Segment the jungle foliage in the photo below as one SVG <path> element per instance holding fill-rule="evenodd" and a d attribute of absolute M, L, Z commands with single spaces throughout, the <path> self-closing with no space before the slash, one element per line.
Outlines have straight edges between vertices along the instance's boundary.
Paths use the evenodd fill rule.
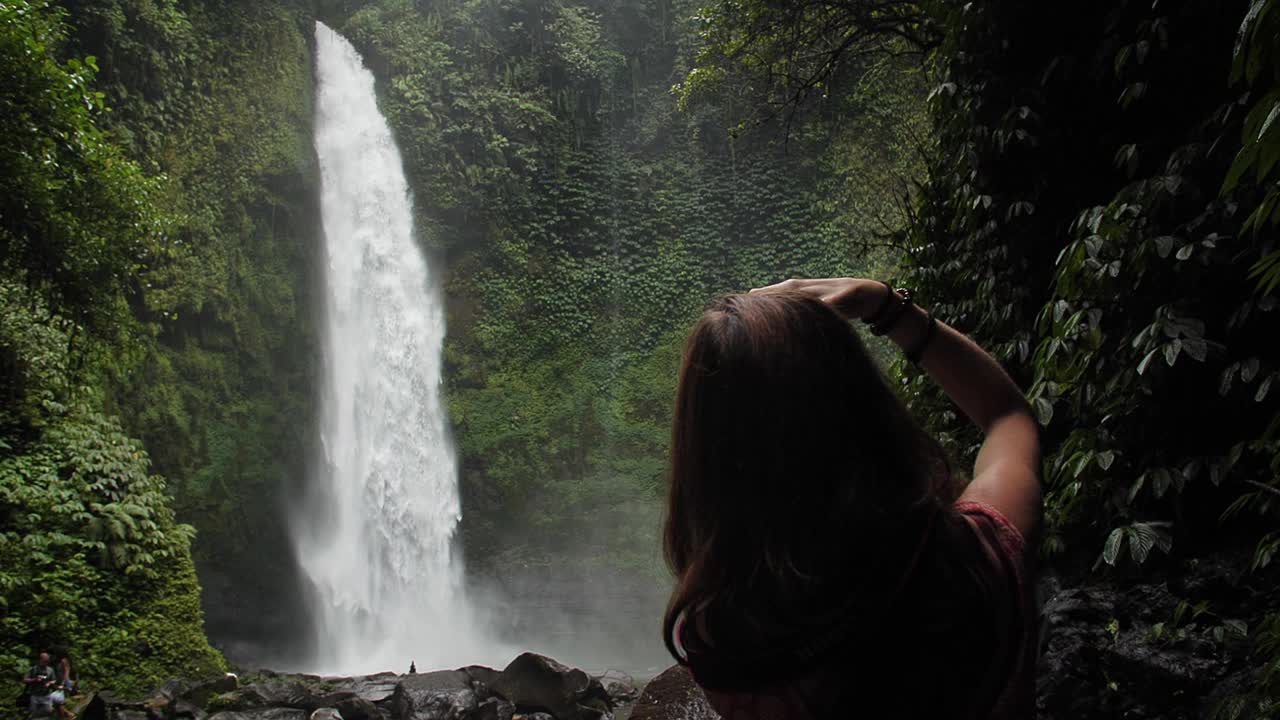
<path fill-rule="evenodd" d="M 12 696 L 35 651 L 59 647 L 71 651 L 88 687 L 108 681 L 124 693 L 136 693 L 174 673 L 202 673 L 222 669 L 224 662 L 204 638 L 198 585 L 190 554 L 191 527 L 176 522 L 164 480 L 151 472 L 148 454 L 107 409 L 101 379 L 113 363 L 127 362 L 132 321 L 127 304 L 137 296 L 140 271 L 163 246 L 171 224 L 154 202 L 162 180 L 147 175 L 100 129 L 103 95 L 92 88 L 97 68 L 95 58 L 61 59 L 67 36 L 64 13 L 45 2 L 20 0 L 0 5 L 0 64 L 7 78 L 0 92 L 0 339 L 0 577 L 0 656 L 5 692 Z"/>
<path fill-rule="evenodd" d="M 831 5 L 736 3 L 714 7 L 706 22 L 709 45 L 698 71 L 709 85 L 748 78 L 777 107 L 814 100 L 811 90 L 837 83 L 841 62 L 826 63 L 813 73 L 790 72 L 795 59 L 911 49 L 925 55 L 932 88 L 928 98 L 933 134 L 911 218 L 897 238 L 902 248 L 900 274 L 937 313 L 993 350 L 1026 387 L 1044 429 L 1047 531 L 1042 547 L 1058 569 L 1154 576 L 1215 552 L 1248 552 L 1255 581 L 1274 588 L 1280 487 L 1280 401 L 1273 389 L 1280 360 L 1274 340 L 1280 179 L 1280 10 L 1275 2 L 917 3 L 918 14 L 902 14 L 900 3 L 848 0 Z M 1280 669 L 1274 614 L 1216 637 L 1230 643 L 1244 632 L 1259 655 L 1256 687 L 1218 707 L 1225 717 L 1274 717 Z M 977 438 L 926 379 L 904 364 L 897 366 L 907 398 L 959 458 L 975 451 Z M 798 15 L 813 23 L 801 36 L 788 29 Z"/>
<path fill-rule="evenodd" d="M 281 2 L 214 3 L 172 0 L 66 2 L 73 53 L 96 56 L 98 89 L 111 109 L 99 123 L 137 164 L 165 180 L 152 203 L 170 219 L 164 243 L 142 268 L 129 308 L 134 321 L 129 363 L 113 365 L 103 381 L 110 408 L 148 450 L 158 472 L 166 478 L 179 517 L 198 529 L 192 552 L 206 590 L 205 607 L 211 634 L 228 643 L 293 641 L 306 630 L 286 527 L 286 500 L 303 485 L 312 439 L 312 376 L 316 360 L 310 308 L 311 250 L 319 232 L 316 170 L 311 138 L 310 3 Z"/>
<path fill-rule="evenodd" d="M 161 492 L 145 523 L 173 524 L 168 497 L 186 526 L 170 573 L 191 604 L 201 600 L 190 556 L 200 571 L 211 630 L 222 642 L 267 641 L 305 632 L 281 505 L 304 476 L 311 423 L 310 244 L 318 227 L 311 122 L 307 4 L 249 3 L 215 7 L 199 2 L 124 1 L 6 4 L 16 39 L 2 67 L 17 82 L 6 88 L 4 246 L 7 309 L 15 337 L 40 340 L 40 352 L 14 340 L 14 373 L 6 373 L 3 430 L 34 443 L 51 403 L 98 412 L 109 427 L 147 450 L 134 459 L 148 471 L 137 492 Z M 136 653 L 203 638 L 199 614 L 155 615 L 169 600 L 114 592 L 101 596 L 102 607 L 125 613 L 110 622 L 94 618 L 94 634 L 57 634 L 58 625 L 26 626 L 5 645 L 22 657 L 36 644 L 63 644 L 90 682 L 108 681 L 119 691 L 140 690 L 169 674 L 220 666 L 218 656 L 186 647 L 185 657 Z M 99 542 L 74 504 L 59 532 L 81 541 Z M 152 621 L 183 618 L 170 633 L 139 625 L 127 613 Z M 41 465 L 16 464 L 12 480 L 33 482 Z M 21 592 L 40 592 L 42 577 L 23 569 Z M 62 355 L 50 355 L 58 346 L 46 326 L 66 337 Z M 22 459 L 25 448 L 12 443 L 3 456 Z M 29 523 L 51 523 L 56 516 L 41 511 Z M 39 57 L 38 73 L 21 65 Z M 111 658 L 94 648 L 113 643 Z M 131 654 L 144 660 L 135 668 L 125 661 Z"/>

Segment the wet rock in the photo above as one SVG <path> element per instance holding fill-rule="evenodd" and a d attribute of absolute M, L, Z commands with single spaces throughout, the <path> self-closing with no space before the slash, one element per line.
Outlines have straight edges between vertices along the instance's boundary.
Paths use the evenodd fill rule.
<path fill-rule="evenodd" d="M 664 671 L 647 684 L 630 712 L 629 720 L 719 720 L 720 716 L 711 706 L 702 690 L 696 684 L 686 668 L 676 665 Z"/>
<path fill-rule="evenodd" d="M 1095 693 L 1081 694 L 1081 688 L 1105 686 L 1105 681 L 1099 674 L 1099 648 L 1104 647 L 1108 638 L 1106 627 L 1117 598 L 1114 593 L 1100 594 L 1071 588 L 1048 599 L 1042 610 L 1040 634 L 1041 652 L 1037 682 L 1038 707 L 1042 718 L 1066 718 L 1085 717 L 1084 713 L 1096 703 Z"/>
<path fill-rule="evenodd" d="M 314 706 L 306 705 L 299 707 L 310 715 L 321 708 L 334 709 L 340 714 L 342 720 L 382 720 L 382 715 L 376 705 L 369 700 L 353 692 L 335 692 L 314 700 Z"/>
<path fill-rule="evenodd" d="M 294 708 L 262 708 L 248 711 L 227 711 L 219 712 L 209 716 L 207 720 L 307 720 L 307 712 Z"/>
<path fill-rule="evenodd" d="M 236 675 L 229 673 L 219 676 L 210 677 L 189 684 L 177 697 L 197 707 L 204 708 L 213 695 L 235 691 L 238 686 L 238 679 Z"/>
<path fill-rule="evenodd" d="M 198 720 L 204 720 L 206 715 L 204 708 L 212 695 L 236 690 L 237 680 L 234 675 L 228 674 L 197 681 L 171 680 L 145 697 L 141 704 L 152 718 L 163 718 L 170 720 L 177 718 L 194 718 Z"/>
<path fill-rule="evenodd" d="M 219 713 L 226 711 L 236 712 L 265 707 L 270 704 L 269 699 L 255 687 L 245 687 L 231 692 L 218 694 L 210 698 L 207 708 L 210 712 Z"/>
<path fill-rule="evenodd" d="M 388 702 L 395 693 L 400 681 L 400 676 L 391 672 L 385 672 L 371 675 L 348 678 L 338 678 L 332 680 L 335 691 L 350 692 L 374 704 L 380 704 Z M 344 714 L 344 720 L 350 720 Z"/>
<path fill-rule="evenodd" d="M 166 720 L 206 720 L 207 714 L 202 708 L 191 703 L 185 700 L 180 699 L 172 702 L 168 705 L 165 716 Z"/>
<path fill-rule="evenodd" d="M 241 711 L 270 707 L 313 708 L 319 706 L 316 693 L 307 685 L 298 680 L 285 678 L 273 677 L 226 693 L 213 695 L 206 706 L 210 712 L 231 711 Z"/>
<path fill-rule="evenodd" d="M 429 691 L 464 688 L 471 689 L 472 681 L 471 677 L 467 672 L 459 670 L 444 670 L 439 671 L 400 676 L 399 685 L 409 692 Z"/>
<path fill-rule="evenodd" d="M 462 720 L 475 710 L 479 704 L 470 676 L 462 671 L 440 671 L 402 676 L 399 685 L 401 697 L 398 701 L 394 700 L 390 703 L 401 713 L 401 718 L 417 720 Z"/>
<path fill-rule="evenodd" d="M 266 701 L 265 705 L 277 707 L 307 708 L 315 706 L 317 693 L 312 686 L 298 679 L 288 678 L 279 678 L 253 685 Z"/>
<path fill-rule="evenodd" d="M 477 696 L 482 702 L 493 695 L 493 685 L 501 675 L 500 671 L 484 666 L 473 665 L 460 668 L 459 672 L 465 673 L 471 680 L 471 685 Z"/>
<path fill-rule="evenodd" d="M 1138 677 L 1152 684 L 1164 684 L 1201 695 L 1208 691 L 1225 675 L 1226 669 L 1222 658 L 1217 656 L 1211 643 L 1193 642 L 1180 643 L 1177 648 L 1164 648 L 1156 647 L 1146 641 L 1143 633 L 1130 631 L 1119 635 L 1107 653 L 1106 664 L 1120 675 Z"/>
<path fill-rule="evenodd" d="M 402 686 L 398 682 L 391 696 L 377 704 L 389 720 L 408 720 L 412 713 L 412 700 Z"/>
<path fill-rule="evenodd" d="M 99 691 L 82 703 L 82 709 L 79 715 L 80 720 L 116 720 L 127 717 L 131 720 L 137 720 L 141 718 L 155 718 L 160 716 L 148 709 L 144 701 L 125 701 L 117 698 L 108 690 Z"/>
<path fill-rule="evenodd" d="M 474 692 L 469 689 L 452 689 L 435 691 L 422 697 L 415 702 L 412 716 L 413 720 L 462 720 L 467 717 L 479 706 Z"/>
<path fill-rule="evenodd" d="M 633 702 L 639 697 L 640 691 L 630 679 L 602 679 L 603 687 L 615 706 Z"/>
<path fill-rule="evenodd" d="M 496 697 L 492 697 L 479 704 L 470 720 L 512 720 L 515 710 L 515 706 L 507 700 Z"/>
<path fill-rule="evenodd" d="M 171 679 L 163 685 L 150 693 L 144 700 L 144 704 L 151 704 L 158 700 L 173 700 L 183 696 L 189 690 L 190 685 L 187 681 L 178 679 Z"/>
<path fill-rule="evenodd" d="M 608 715 L 612 708 L 612 702 L 600 682 L 580 669 L 566 667 L 550 658 L 532 653 L 523 653 L 512 661 L 495 680 L 492 688 L 497 694 L 510 701 L 521 711 L 548 711 L 558 720 L 594 720 Z"/>
<path fill-rule="evenodd" d="M 80 720 L 107 720 L 108 705 L 104 695 L 109 695 L 111 694 L 103 690 L 92 695 L 84 704 L 78 716 Z"/>
<path fill-rule="evenodd" d="M 1044 602 L 1041 613 L 1041 653 L 1037 676 L 1037 715 L 1040 720 L 1109 720 L 1113 718 L 1160 718 L 1164 720 L 1187 720 L 1209 716 L 1215 698 L 1224 694 L 1216 689 L 1226 678 L 1235 677 L 1240 661 L 1231 647 L 1208 640 L 1203 627 L 1177 634 L 1171 618 L 1180 600 L 1196 601 L 1199 597 L 1171 593 L 1167 583 L 1138 583 L 1120 587 L 1101 582 L 1072 588 L 1060 588 Z M 1216 612 L 1230 613 L 1231 604 L 1218 566 L 1206 567 L 1219 576 L 1203 579 L 1192 573 L 1181 585 L 1223 592 L 1214 606 Z M 1156 623 L 1167 624 L 1158 637 L 1152 630 Z M 1183 616 L 1184 627 L 1191 619 L 1187 613 Z"/>

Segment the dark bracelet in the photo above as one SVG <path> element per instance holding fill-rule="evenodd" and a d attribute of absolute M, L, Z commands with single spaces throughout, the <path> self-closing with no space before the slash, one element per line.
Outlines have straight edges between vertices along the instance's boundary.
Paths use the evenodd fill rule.
<path fill-rule="evenodd" d="M 937 319 L 929 312 L 927 312 L 927 325 L 922 339 L 912 348 L 905 352 L 905 356 L 912 364 L 917 365 L 920 363 L 923 354 L 931 342 L 936 333 Z"/>
<path fill-rule="evenodd" d="M 894 288 L 887 282 L 881 281 L 881 283 L 886 289 L 886 295 L 883 300 L 874 312 L 866 317 L 862 321 L 868 325 L 874 325 L 882 320 L 886 312 L 891 306 L 896 296 Z"/>
<path fill-rule="evenodd" d="M 887 316 L 873 324 L 871 330 L 873 335 L 881 336 L 889 332 L 903 316 L 908 308 L 914 304 L 912 291 L 906 288 L 899 288 L 890 295 L 895 298 L 901 297 L 899 302 L 889 310 Z"/>

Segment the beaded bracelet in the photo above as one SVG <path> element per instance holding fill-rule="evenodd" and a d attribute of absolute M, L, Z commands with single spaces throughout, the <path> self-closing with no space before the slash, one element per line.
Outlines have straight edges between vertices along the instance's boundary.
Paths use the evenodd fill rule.
<path fill-rule="evenodd" d="M 891 305 L 896 296 L 894 289 L 888 282 L 880 281 L 886 290 L 886 295 L 877 308 L 873 313 L 862 319 L 868 325 L 874 325 L 881 321 L 884 315 Z"/>
<path fill-rule="evenodd" d="M 900 298 L 900 302 L 889 310 L 887 316 L 873 323 L 871 329 L 873 335 L 882 336 L 891 330 L 903 316 L 908 308 L 914 304 L 912 291 L 906 288 L 900 288 L 890 293 L 891 297 Z"/>

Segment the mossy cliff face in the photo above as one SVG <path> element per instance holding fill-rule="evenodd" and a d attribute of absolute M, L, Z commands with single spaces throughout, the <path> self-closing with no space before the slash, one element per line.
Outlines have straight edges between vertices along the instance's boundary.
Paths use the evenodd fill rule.
<path fill-rule="evenodd" d="M 319 238 L 318 177 L 312 144 L 311 16 L 307 3 L 271 2 L 208 3 L 123 1 L 68 4 L 76 52 L 98 56 L 100 86 L 112 108 L 105 125 L 147 171 L 167 177 L 159 204 L 175 218 L 162 253 L 151 261 L 131 305 L 138 324 L 129 366 L 107 377 L 109 406 L 144 443 L 173 496 L 178 517 L 196 528 L 193 552 L 203 589 L 209 635 L 233 657 L 270 659 L 269 648 L 286 650 L 307 636 L 283 507 L 303 485 L 312 438 L 312 378 L 316 360 L 310 294 L 314 249 Z"/>
<path fill-rule="evenodd" d="M 163 477 L 153 474 L 147 450 L 120 424 L 104 380 L 129 373 L 139 358 L 137 340 L 146 330 L 131 311 L 148 262 L 164 250 L 172 220 L 160 200 L 166 183 L 140 167 L 102 126 L 105 97 L 95 89 L 96 60 L 70 51 L 64 14 L 47 2 L 14 2 L 0 4 L 0 63 L 7 81 L 0 95 L 0 243 L 0 511 L 0 655 L 5 693 L 16 694 L 17 681 L 37 650 L 70 651 L 86 687 L 109 683 L 123 693 L 137 693 L 171 673 L 217 673 L 226 663 L 205 639 L 190 545 L 192 527 L 177 522 Z"/>

